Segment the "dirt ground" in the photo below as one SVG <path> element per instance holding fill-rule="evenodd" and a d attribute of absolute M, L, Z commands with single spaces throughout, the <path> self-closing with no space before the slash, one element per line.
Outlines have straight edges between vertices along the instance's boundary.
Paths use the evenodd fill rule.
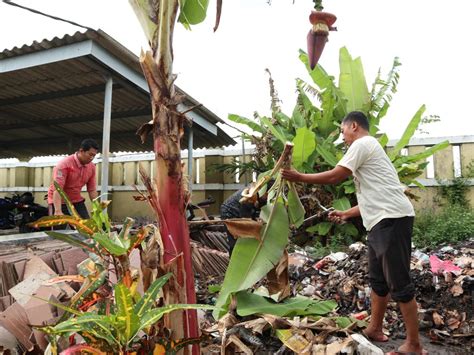
<path fill-rule="evenodd" d="M 456 347 L 446 344 L 435 344 L 430 342 L 429 338 L 422 334 L 421 335 L 421 340 L 423 344 L 424 349 L 428 352 L 429 355 L 454 355 L 469 354 L 473 354 L 472 348 L 468 348 Z M 374 344 L 380 348 L 385 352 L 389 352 L 395 350 L 397 350 L 399 346 L 401 346 L 404 340 L 402 339 L 391 339 L 385 343 L 374 342 Z"/>

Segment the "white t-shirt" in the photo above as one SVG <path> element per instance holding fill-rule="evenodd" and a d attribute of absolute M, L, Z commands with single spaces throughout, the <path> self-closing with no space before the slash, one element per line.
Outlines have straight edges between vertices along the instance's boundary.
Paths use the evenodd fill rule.
<path fill-rule="evenodd" d="M 408 216 L 414 216 L 415 214 L 412 204 L 404 193 L 404 188 L 401 184 L 396 171 L 390 160 L 380 144 L 373 136 L 365 136 L 354 141 L 349 148 L 347 152 L 337 164 L 352 171 L 354 178 L 358 203 L 365 228 L 369 231 L 380 221 L 385 218 L 398 218 Z"/>

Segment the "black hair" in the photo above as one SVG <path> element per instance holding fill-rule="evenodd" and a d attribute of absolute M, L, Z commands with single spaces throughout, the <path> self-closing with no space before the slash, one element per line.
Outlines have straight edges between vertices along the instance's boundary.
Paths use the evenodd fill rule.
<path fill-rule="evenodd" d="M 357 111 L 353 111 L 349 113 L 348 113 L 344 119 L 342 121 L 342 125 L 350 123 L 355 122 L 362 128 L 367 131 L 369 131 L 369 122 L 367 117 L 363 112 Z"/>
<path fill-rule="evenodd" d="M 99 150 L 99 146 L 97 142 L 94 140 L 89 138 L 82 140 L 80 147 L 83 151 L 88 151 L 92 148 L 98 150 Z"/>

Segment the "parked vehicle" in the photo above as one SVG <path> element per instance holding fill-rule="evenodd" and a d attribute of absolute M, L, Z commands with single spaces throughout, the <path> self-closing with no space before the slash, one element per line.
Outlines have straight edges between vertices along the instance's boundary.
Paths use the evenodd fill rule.
<path fill-rule="evenodd" d="M 18 227 L 20 233 L 33 232 L 37 230 L 28 226 L 28 224 L 37 220 L 40 218 L 48 215 L 48 209 L 34 202 L 34 195 L 30 192 L 26 192 L 22 194 L 16 194 L 11 197 L 5 197 L 0 199 L 0 229 L 8 229 Z"/>
<path fill-rule="evenodd" d="M 207 214 L 205 210 L 217 201 L 211 196 L 210 195 L 207 199 L 196 204 L 188 204 L 186 208 L 186 217 L 188 221 L 194 220 L 195 216 L 194 211 L 198 209 L 202 211 L 202 212 L 207 218 Z"/>

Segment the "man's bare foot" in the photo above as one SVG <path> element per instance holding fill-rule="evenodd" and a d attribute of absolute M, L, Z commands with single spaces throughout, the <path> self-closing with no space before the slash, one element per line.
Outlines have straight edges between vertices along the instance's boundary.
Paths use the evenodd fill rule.
<path fill-rule="evenodd" d="M 391 352 L 387 354 L 401 354 L 420 355 L 428 355 L 428 352 L 422 348 L 421 344 L 419 343 L 416 344 L 410 343 L 405 342 L 399 347 L 397 351 Z"/>
<path fill-rule="evenodd" d="M 363 329 L 363 334 L 369 339 L 375 342 L 386 342 L 390 339 L 381 331 L 373 331 L 366 329 L 364 331 Z"/>

